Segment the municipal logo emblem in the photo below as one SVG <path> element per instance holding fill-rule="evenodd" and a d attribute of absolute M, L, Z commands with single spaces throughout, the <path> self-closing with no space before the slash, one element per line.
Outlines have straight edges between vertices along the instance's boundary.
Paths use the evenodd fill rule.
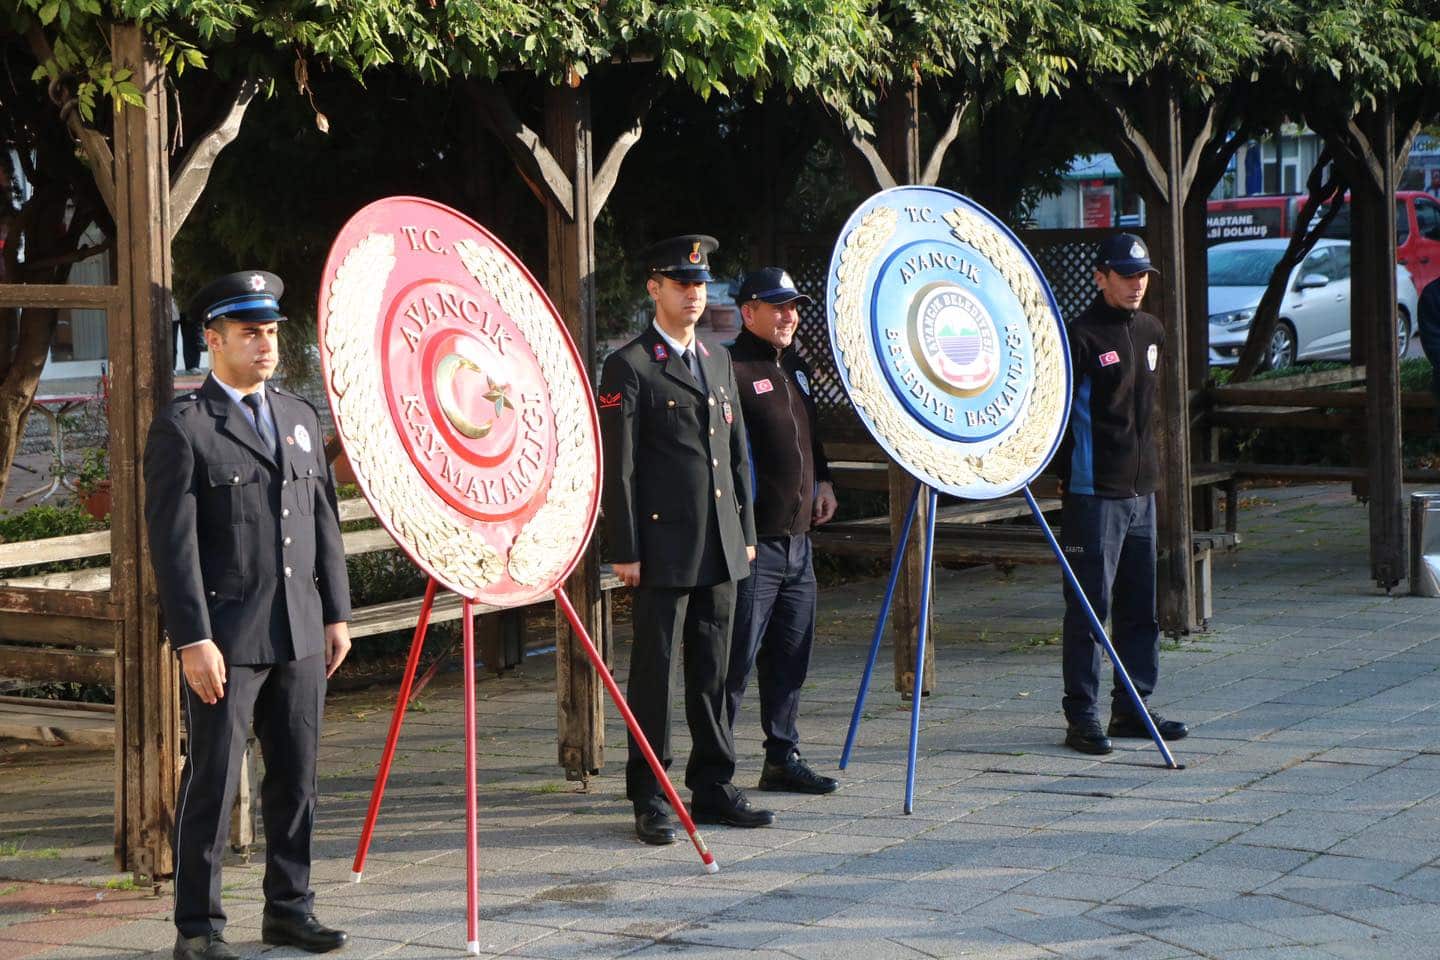
<path fill-rule="evenodd" d="M 1004 496 L 1028 482 L 1044 468 L 1062 437 L 1070 400 L 1070 368 L 1064 329 L 1049 288 L 1033 259 L 1003 224 L 967 197 L 935 187 L 899 187 L 874 195 L 853 213 L 834 246 L 827 286 L 831 340 L 841 381 L 863 422 L 886 452 L 916 477 L 937 490 L 973 500 Z"/>
<path fill-rule="evenodd" d="M 1155 371 L 1158 363 L 1158 345 L 1152 343 L 1147 350 L 1147 363 L 1150 371 Z"/>
<path fill-rule="evenodd" d="M 312 448 L 311 438 L 306 428 L 302 425 L 296 424 L 293 434 L 295 443 L 305 452 L 310 452 Z"/>
<path fill-rule="evenodd" d="M 800 370 L 796 370 L 794 374 L 794 378 L 800 390 L 808 397 L 811 392 L 807 377 L 804 371 Z"/>
<path fill-rule="evenodd" d="M 983 392 L 992 385 L 999 370 L 1000 358 L 999 343 L 993 320 L 981 302 L 953 282 L 934 285 L 915 300 L 910 332 L 916 356 L 931 382 L 955 396 L 973 396 Z"/>

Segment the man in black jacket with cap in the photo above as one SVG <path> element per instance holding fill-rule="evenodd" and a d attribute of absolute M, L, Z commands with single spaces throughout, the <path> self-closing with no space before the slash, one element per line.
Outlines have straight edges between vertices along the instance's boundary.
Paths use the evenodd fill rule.
<path fill-rule="evenodd" d="M 772 812 L 754 808 L 730 779 L 734 766 L 733 742 L 725 714 L 724 688 L 737 581 L 747 575 L 756 544 L 745 433 L 731 362 L 723 350 L 711 352 L 695 335 L 695 324 L 705 306 L 709 253 L 718 246 L 710 236 L 687 235 L 660 242 L 646 251 L 647 290 L 655 305 L 655 323 L 606 359 L 597 395 L 604 447 L 604 509 L 610 561 L 618 578 L 634 589 L 632 615 L 634 634 L 627 699 L 645 736 L 667 768 L 671 760 L 671 674 L 677 649 L 683 656 L 686 717 L 693 743 L 685 780 L 691 790 L 696 821 L 757 828 L 774 822 Z M 634 806 L 636 837 L 649 844 L 672 844 L 677 837 L 658 783 L 632 737 L 626 769 L 627 796 Z"/>
<path fill-rule="evenodd" d="M 1158 318 L 1140 310 L 1153 268 L 1142 239 L 1122 232 L 1103 241 L 1093 274 L 1099 292 L 1090 306 L 1068 326 L 1074 390 L 1068 433 L 1056 458 L 1063 485 L 1061 542 L 1068 561 L 1102 624 L 1113 609 L 1112 642 L 1142 699 L 1153 693 L 1159 673 L 1159 630 L 1156 615 L 1155 491 L 1159 475 L 1152 425 L 1164 329 Z M 1149 737 L 1149 733 L 1118 678 L 1114 681 L 1109 729 L 1103 733 L 1098 718 L 1101 646 L 1079 600 L 1066 582 L 1066 606 L 1062 634 L 1066 744 L 1079 752 L 1102 755 L 1111 751 L 1111 737 Z M 1186 725 L 1150 713 L 1161 735 L 1169 741 L 1187 736 Z"/>
<path fill-rule="evenodd" d="M 769 267 L 751 273 L 743 281 L 737 297 L 744 325 L 731 349 L 755 479 L 755 511 L 758 542 L 749 577 L 740 581 L 727 682 L 727 715 L 732 730 L 752 667 L 757 670 L 765 757 L 759 789 L 824 795 L 838 788 L 836 779 L 816 773 L 800 756 L 797 720 L 801 688 L 807 675 L 815 632 L 816 592 L 809 530 L 831 519 L 837 506 L 819 433 L 810 369 L 794 346 L 801 304 L 811 303 L 782 268 Z"/>
<path fill-rule="evenodd" d="M 240 766 L 252 722 L 266 765 L 260 792 L 266 839 L 263 941 L 322 953 L 345 945 L 346 933 L 323 926 L 314 916 L 310 875 L 311 843 L 317 793 L 316 756 L 327 679 L 340 665 L 350 648 L 348 583 L 334 491 L 317 412 L 306 400 L 266 384 L 278 363 L 279 277 L 259 270 L 223 276 L 197 294 L 190 315 L 204 325 L 213 371 L 199 390 L 177 398 L 152 421 L 144 453 L 147 528 L 167 634 L 181 661 L 183 705 L 188 741 L 174 832 L 176 960 L 230 960 L 238 955 L 226 943 L 220 870 Z"/>

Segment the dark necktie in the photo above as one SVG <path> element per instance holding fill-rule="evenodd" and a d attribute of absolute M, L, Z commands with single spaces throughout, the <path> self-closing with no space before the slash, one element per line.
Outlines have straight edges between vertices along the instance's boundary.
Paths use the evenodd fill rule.
<path fill-rule="evenodd" d="M 686 349 L 682 354 L 682 359 L 698 386 L 704 387 L 704 382 L 696 353 L 693 349 Z"/>
<path fill-rule="evenodd" d="M 273 426 L 264 412 L 264 402 L 259 391 L 243 396 L 242 401 L 250 410 L 257 432 L 263 443 L 269 447 L 277 462 L 281 459 L 277 437 Z"/>

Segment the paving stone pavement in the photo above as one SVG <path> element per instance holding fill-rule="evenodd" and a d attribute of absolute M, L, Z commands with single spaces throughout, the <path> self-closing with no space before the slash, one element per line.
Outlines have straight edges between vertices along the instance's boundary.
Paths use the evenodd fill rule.
<path fill-rule="evenodd" d="M 1096 759 L 1065 750 L 1058 701 L 1060 595 L 1055 567 L 937 571 L 938 690 L 923 702 L 915 813 L 902 813 L 909 708 L 892 689 L 886 648 L 842 790 L 829 797 L 751 794 L 778 814 L 771 830 L 704 829 L 722 872 L 707 877 L 689 844 L 654 849 L 635 842 L 623 789 L 623 727 L 609 711 L 607 768 L 584 788 L 564 782 L 555 763 L 553 661 L 537 656 L 506 677 L 479 682 L 480 946 L 485 957 L 872 960 L 955 957 L 1282 960 L 1440 957 L 1440 601 L 1379 592 L 1368 578 L 1365 512 L 1340 485 L 1252 491 L 1244 500 L 1242 549 L 1217 557 L 1213 629 L 1165 648 L 1154 707 L 1191 723 L 1192 737 L 1173 746 L 1184 771 L 1165 770 L 1149 741 L 1122 741 L 1114 754 Z M 392 702 L 393 688 L 332 696 L 324 739 L 315 875 L 320 917 L 352 932 L 347 958 L 460 957 L 465 943 L 461 691 L 455 677 L 442 677 L 410 713 L 362 884 L 350 883 L 351 864 Z M 129 890 L 109 859 L 114 777 L 108 754 L 10 745 L 0 748 L 0 896 L 0 959 L 168 956 L 167 897 Z M 819 644 L 806 691 L 801 725 L 808 759 L 835 774 L 883 582 L 867 579 L 822 593 Z M 259 943 L 260 865 L 227 868 L 228 935 L 246 955 L 300 956 Z M 737 731 L 742 786 L 758 776 L 761 737 L 752 697 Z"/>

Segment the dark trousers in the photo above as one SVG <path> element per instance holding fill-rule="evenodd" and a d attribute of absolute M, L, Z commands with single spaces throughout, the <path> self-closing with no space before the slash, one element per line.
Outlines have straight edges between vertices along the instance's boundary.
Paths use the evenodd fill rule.
<path fill-rule="evenodd" d="M 1068 493 L 1063 499 L 1061 539 L 1065 555 L 1101 623 L 1112 617 L 1110 637 L 1121 661 L 1142 697 L 1147 699 L 1156 686 L 1159 666 L 1159 633 L 1155 601 L 1156 573 L 1154 495 L 1116 499 Z M 1099 674 L 1103 647 L 1093 631 L 1080 602 L 1067 583 L 1064 590 L 1066 609 L 1063 624 L 1064 713 L 1070 722 L 1098 719 Z M 1117 676 L 1112 685 L 1112 713 L 1133 714 L 1135 709 Z"/>
<path fill-rule="evenodd" d="M 319 654 L 301 660 L 261 666 L 228 665 L 224 696 L 215 705 L 207 705 L 182 683 L 182 701 L 188 732 L 188 752 L 180 784 L 174 844 L 175 926 L 186 938 L 224 930 L 226 918 L 221 899 L 221 865 L 229 834 L 229 814 L 236 792 L 248 732 L 253 724 L 266 769 L 259 793 L 266 837 L 266 867 L 263 886 L 268 911 L 301 916 L 313 910 L 313 892 L 310 887 L 310 852 L 317 791 L 316 753 L 326 685 L 324 656 Z"/>
<path fill-rule="evenodd" d="M 199 367 L 201 350 L 203 341 L 199 326 L 186 320 L 174 321 L 173 327 L 176 337 L 180 342 L 180 351 L 184 364 L 184 369 L 194 369 Z M 175 350 L 172 341 L 172 365 L 173 367 Z"/>
<path fill-rule="evenodd" d="M 732 732 L 752 667 L 756 671 L 766 759 L 781 764 L 799 745 L 797 721 L 801 689 L 806 678 L 814 640 L 817 593 L 809 535 L 760 539 L 749 577 L 738 584 L 735 619 L 726 684 L 727 719 Z"/>
<path fill-rule="evenodd" d="M 712 802 L 731 793 L 729 779 L 734 767 L 734 746 L 725 714 L 724 686 L 735 601 L 735 582 L 727 581 L 709 586 L 675 588 L 642 586 L 633 591 L 632 619 L 634 631 L 627 699 L 640 727 L 667 771 L 672 761 L 671 726 L 675 656 L 678 646 L 683 660 L 685 715 L 693 744 L 684 779 L 698 803 Z M 627 795 L 637 810 L 656 806 L 664 796 L 635 739 L 630 736 L 626 776 Z"/>

